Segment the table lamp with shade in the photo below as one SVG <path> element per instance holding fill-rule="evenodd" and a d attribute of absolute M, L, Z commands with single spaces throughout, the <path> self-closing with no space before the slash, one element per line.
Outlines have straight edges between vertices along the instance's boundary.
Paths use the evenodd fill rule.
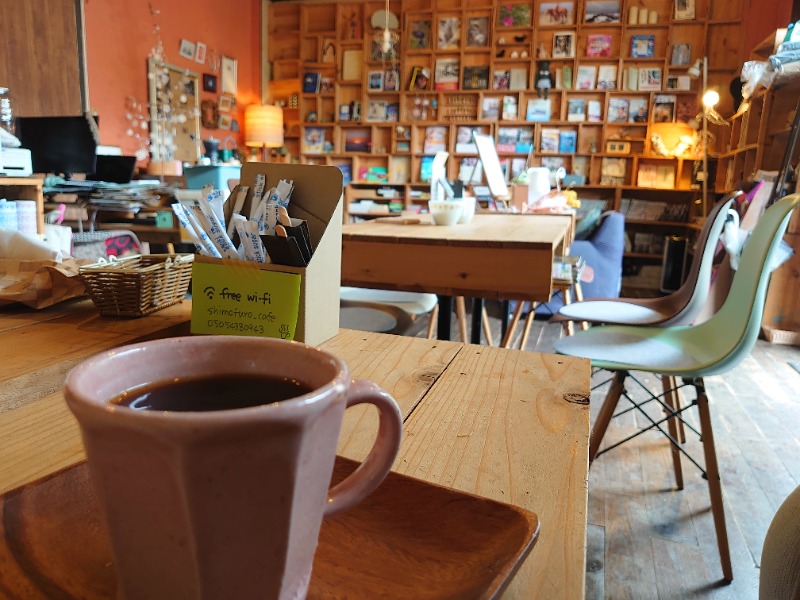
<path fill-rule="evenodd" d="M 284 143 L 283 118 L 283 111 L 280 107 L 273 105 L 250 105 L 245 110 L 245 143 L 248 147 L 265 149 L 282 147 Z M 262 150 L 260 159 L 266 163 L 266 150 Z"/>

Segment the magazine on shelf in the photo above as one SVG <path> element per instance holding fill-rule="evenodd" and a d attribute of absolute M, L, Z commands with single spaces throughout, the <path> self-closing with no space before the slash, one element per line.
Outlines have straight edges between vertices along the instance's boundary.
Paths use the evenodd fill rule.
<path fill-rule="evenodd" d="M 583 98 L 570 98 L 568 101 L 567 120 L 572 122 L 585 121 L 586 119 L 586 100 Z"/>
<path fill-rule="evenodd" d="M 454 58 L 436 59 L 434 82 L 434 89 L 441 91 L 452 91 L 458 89 L 459 81 L 459 60 Z"/>
<path fill-rule="evenodd" d="M 580 65 L 577 70 L 575 90 L 591 90 L 595 88 L 596 82 L 597 67 L 593 65 Z"/>
<path fill-rule="evenodd" d="M 517 153 L 531 153 L 533 145 L 534 131 L 532 127 L 520 127 L 518 130 L 518 134 L 515 151 Z"/>
<path fill-rule="evenodd" d="M 612 56 L 612 36 L 608 34 L 589 34 L 586 38 L 587 42 L 586 47 L 586 56 L 591 58 L 598 57 L 608 57 Z"/>
<path fill-rule="evenodd" d="M 603 90 L 613 90 L 617 89 L 617 65 L 601 65 L 598 67 L 597 88 Z"/>
<path fill-rule="evenodd" d="M 517 100 L 516 96 L 504 96 L 502 106 L 502 120 L 518 120 L 518 109 Z"/>
<path fill-rule="evenodd" d="M 540 152 L 551 152 L 553 153 L 558 152 L 559 142 L 559 130 L 554 128 L 543 128 L 541 129 Z"/>
<path fill-rule="evenodd" d="M 528 99 L 526 111 L 526 120 L 533 122 L 545 122 L 550 120 L 551 116 L 551 103 L 550 99 L 536 98 Z"/>
<path fill-rule="evenodd" d="M 477 154 L 477 148 L 473 138 L 473 131 L 481 134 L 481 128 L 474 126 L 458 126 L 456 135 L 455 153 L 473 154 Z"/>
<path fill-rule="evenodd" d="M 609 99 L 609 105 L 607 119 L 609 123 L 623 123 L 628 122 L 629 106 L 629 100 L 626 98 L 621 98 L 613 97 Z"/>
<path fill-rule="evenodd" d="M 629 102 L 629 122 L 644 123 L 648 123 L 648 102 L 647 98 L 631 98 Z"/>
<path fill-rule="evenodd" d="M 559 153 L 572 153 L 576 152 L 577 146 L 577 131 L 573 130 L 561 130 L 559 133 Z"/>
<path fill-rule="evenodd" d="M 516 145 L 518 137 L 518 132 L 517 128 L 507 127 L 499 127 L 497 131 L 497 141 L 496 148 L 498 153 L 514 153 L 516 150 Z"/>

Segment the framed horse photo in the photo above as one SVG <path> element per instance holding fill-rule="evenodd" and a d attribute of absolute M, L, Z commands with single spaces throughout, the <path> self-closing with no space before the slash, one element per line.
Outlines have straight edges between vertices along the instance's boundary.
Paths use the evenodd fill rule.
<path fill-rule="evenodd" d="M 575 6 L 574 2 L 545 2 L 540 5 L 540 13 L 539 26 L 573 24 L 575 20 Z"/>

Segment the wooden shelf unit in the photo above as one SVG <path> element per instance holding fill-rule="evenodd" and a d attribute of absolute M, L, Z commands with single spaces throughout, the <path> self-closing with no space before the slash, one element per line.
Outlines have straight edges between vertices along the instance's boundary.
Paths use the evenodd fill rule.
<path fill-rule="evenodd" d="M 697 0 L 694 20 L 675 20 L 672 0 L 621 0 L 620 23 L 584 23 L 587 0 L 574 0 L 571 23 L 545 24 L 541 7 L 547 0 L 390 0 L 390 11 L 400 19 L 395 55 L 382 58 L 376 38 L 383 26 L 372 27 L 372 14 L 385 8 L 383 1 L 332 3 L 283 2 L 269 5 L 269 54 L 275 79 L 296 78 L 300 85 L 306 73 L 317 73 L 324 84 L 322 93 L 300 93 L 297 114 L 287 115 L 287 121 L 298 122 L 300 132 L 298 156 L 300 162 L 341 166 L 346 179 L 366 190 L 384 185 L 397 189 L 404 207 L 424 206 L 425 198 L 411 194 L 425 188 L 420 169 L 435 152 L 425 139 L 441 139 L 449 155 L 448 178 L 465 177 L 477 155 L 459 144 L 459 128 L 476 127 L 494 137 L 501 160 L 507 161 L 509 177 L 523 166 L 563 166 L 571 173 L 580 171 L 587 176 L 587 186 L 580 186 L 580 198 L 605 198 L 610 208 L 619 208 L 621 200 L 635 193 L 642 165 L 673 165 L 677 191 L 658 189 L 641 197 L 685 203 L 692 218 L 698 215 L 699 186 L 692 186 L 693 160 L 655 157 L 650 136 L 659 131 L 670 149 L 690 130 L 685 124 L 653 123 L 652 116 L 656 95 L 675 95 L 675 111 L 687 119 L 699 113 L 700 79 L 689 79 L 689 90 L 666 89 L 668 77 L 687 78 L 689 66 L 705 55 L 709 60 L 709 85 L 724 92 L 741 66 L 742 17 L 744 0 Z M 540 100 L 535 85 L 539 47 L 552 54 L 554 35 L 573 34 L 574 57 L 549 59 L 555 85 L 549 95 L 550 118 L 546 121 L 527 121 L 529 100 Z M 575 89 L 580 67 L 615 67 L 614 89 Z M 661 69 L 662 90 L 629 89 L 629 69 Z M 434 89 L 437 62 L 449 59 L 459 62 L 456 90 Z M 613 121 L 621 100 L 639 100 L 651 117 L 644 121 Z M 440 20 L 451 18 L 461 23 L 457 47 L 442 48 L 438 38 Z M 543 152 L 542 140 L 549 132 L 574 132 L 574 150 L 566 146 Z M 488 68 L 487 89 L 465 90 L 465 69 Z M 390 91 L 371 89 L 372 74 L 397 71 L 397 88 Z M 590 36 L 607 36 L 611 56 L 586 57 Z M 627 24 L 632 7 L 658 12 L 657 24 Z M 631 56 L 635 36 L 652 36 L 653 58 Z M 412 73 L 421 68 L 429 70 L 428 90 L 409 89 Z M 621 138 L 630 143 L 629 154 L 607 155 L 606 141 Z M 513 12 L 530 13 L 530 25 L 505 27 L 510 5 Z M 485 45 L 467 45 L 485 40 L 467 34 L 471 23 L 486 19 Z M 570 121 L 570 104 L 583 99 L 588 110 L 584 121 Z M 687 64 L 672 65 L 675 44 L 690 44 Z M 424 22 L 429 22 L 429 48 L 412 48 Z M 613 161 L 624 170 L 616 181 L 604 177 L 603 164 Z M 492 89 L 506 71 L 512 77 L 521 89 Z M 383 106 L 370 103 L 393 105 L 393 120 L 371 119 Z M 356 76 L 345 76 L 345 65 L 360 54 Z M 600 121 L 589 121 L 588 102 L 599 103 Z M 497 102 L 498 117 L 489 119 L 489 103 Z M 352 120 L 353 102 L 360 104 L 360 119 Z M 518 111 L 503 114 L 504 99 Z M 345 121 L 339 107 L 347 105 L 351 114 Z M 570 70 L 573 86 L 564 86 Z M 722 102 L 721 113 L 733 113 Z M 686 228 L 674 223 L 673 233 Z"/>
<path fill-rule="evenodd" d="M 0 177 L 0 196 L 9 200 L 32 200 L 36 201 L 37 220 L 37 234 L 44 234 L 44 202 L 43 189 L 44 179 L 33 177 Z"/>

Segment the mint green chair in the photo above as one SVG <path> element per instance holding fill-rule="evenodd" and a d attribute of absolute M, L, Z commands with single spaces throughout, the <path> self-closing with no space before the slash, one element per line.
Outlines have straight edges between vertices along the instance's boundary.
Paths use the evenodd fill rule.
<path fill-rule="evenodd" d="M 723 574 L 726 581 L 733 579 L 723 505 L 722 494 L 707 396 L 703 380 L 707 376 L 723 374 L 738 365 L 749 353 L 758 337 L 771 268 L 792 211 L 800 202 L 800 195 L 796 194 L 782 199 L 766 210 L 753 231 L 744 248 L 725 303 L 707 322 L 694 326 L 653 327 L 616 325 L 599 326 L 559 340 L 554 347 L 558 353 L 591 359 L 593 366 L 615 372 L 591 435 L 589 454 L 590 465 L 598 455 L 649 430 L 657 429 L 671 441 L 674 457 L 680 462 L 681 453 L 702 470 L 701 465 L 680 446 L 675 438 L 675 419 L 682 420 L 681 413 L 692 406 L 676 409 L 673 402 L 652 395 L 647 401 L 658 401 L 668 415 L 656 422 L 642 409 L 643 403 L 633 405 L 652 422 L 650 426 L 600 451 L 600 445 L 624 390 L 625 381 L 630 371 L 644 371 L 683 379 L 683 386 L 695 387 L 700 423 L 699 434 L 702 440 L 707 478 Z M 661 427 L 666 421 L 669 433 Z"/>

